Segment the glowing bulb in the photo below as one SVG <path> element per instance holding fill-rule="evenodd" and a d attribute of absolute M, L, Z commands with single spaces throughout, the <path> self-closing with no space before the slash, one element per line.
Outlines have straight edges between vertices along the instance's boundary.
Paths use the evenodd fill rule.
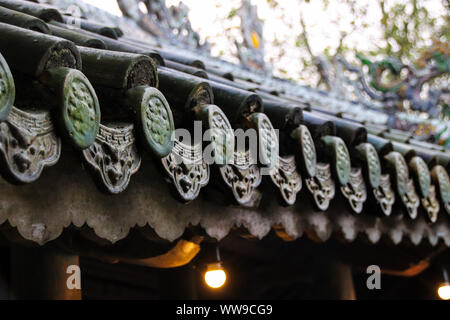
<path fill-rule="evenodd" d="M 443 300 L 449 300 L 450 298 L 450 284 L 448 283 L 446 283 L 439 287 L 438 292 L 439 297 Z"/>
<path fill-rule="evenodd" d="M 223 268 L 220 263 L 209 264 L 207 270 L 204 276 L 205 281 L 208 286 L 212 288 L 219 288 L 223 286 L 226 281 L 226 274 Z"/>

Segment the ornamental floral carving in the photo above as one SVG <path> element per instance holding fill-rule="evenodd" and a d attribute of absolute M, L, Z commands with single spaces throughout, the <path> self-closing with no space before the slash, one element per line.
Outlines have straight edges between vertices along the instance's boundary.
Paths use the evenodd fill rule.
<path fill-rule="evenodd" d="M 39 178 L 44 167 L 56 164 L 59 159 L 61 151 L 61 141 L 56 135 L 48 112 L 44 111 L 40 112 L 28 112 L 12 107 L 7 120 L 0 123 L 0 149 L 4 164 L 2 167 L 2 172 L 5 177 L 12 182 L 21 183 L 31 183 Z"/>
<path fill-rule="evenodd" d="M 328 148 L 329 154 L 332 158 L 334 166 L 334 170 L 338 179 L 339 183 L 342 185 L 346 185 L 349 179 L 351 168 L 350 156 L 347 148 L 344 142 L 341 138 L 333 136 L 326 136 L 322 138 L 322 140 Z"/>
<path fill-rule="evenodd" d="M 135 138 L 133 132 L 133 125 L 117 125 L 110 127 L 104 125 L 100 125 L 99 132 L 93 145 L 86 149 L 82 152 L 85 160 L 90 166 L 98 184 L 101 190 L 114 194 L 122 193 L 129 184 L 132 175 L 138 171 L 141 163 L 141 158 L 137 150 L 135 143 Z"/>
<path fill-rule="evenodd" d="M 65 127 L 66 135 L 76 148 L 83 149 L 87 148 L 94 142 L 99 130 L 100 118 L 100 109 L 97 97 L 93 88 L 86 77 L 78 70 L 63 68 L 55 68 L 48 71 L 57 75 L 59 74 L 63 76 L 63 85 L 62 92 L 63 96 L 62 113 L 62 120 Z"/>
<path fill-rule="evenodd" d="M 310 133 L 307 127 L 303 125 L 301 125 L 291 133 L 291 137 L 299 142 L 300 156 L 303 163 L 306 176 L 305 181 L 307 188 L 312 195 L 317 208 L 323 211 L 328 209 L 331 199 L 333 199 L 335 194 L 335 185 L 331 175 L 331 165 L 326 163 L 317 163 L 317 156 L 314 142 Z"/>
<path fill-rule="evenodd" d="M 219 165 L 224 165 L 231 162 L 233 160 L 234 150 L 234 132 L 230 123 L 226 116 L 220 108 L 214 105 L 205 105 L 201 107 L 199 118 L 205 121 L 210 134 L 209 137 L 214 154 L 215 163 Z"/>
<path fill-rule="evenodd" d="M 296 200 L 296 195 L 301 189 L 302 185 L 300 176 L 297 172 L 294 156 L 284 157 L 279 157 L 279 140 L 276 132 L 268 117 L 265 114 L 257 113 L 252 117 L 258 131 L 259 149 L 259 154 L 262 164 L 269 167 L 269 174 L 271 179 L 275 186 L 279 188 L 282 197 L 286 204 L 293 205 Z"/>
<path fill-rule="evenodd" d="M 262 180 L 260 169 L 257 165 L 255 165 L 251 158 L 250 151 L 242 152 L 236 151 L 234 154 L 234 164 L 226 165 L 219 169 L 222 177 L 225 182 L 231 189 L 234 197 L 239 204 L 244 205 L 248 205 L 254 197 L 255 191 L 260 184 Z"/>
<path fill-rule="evenodd" d="M 423 159 L 417 156 L 411 159 L 409 163 L 409 166 L 412 172 L 416 177 L 418 182 L 420 192 L 422 197 L 425 198 L 428 196 L 429 189 L 431 184 L 431 179 L 429 170 L 427 165 Z"/>
<path fill-rule="evenodd" d="M 138 86 L 127 90 L 125 103 L 129 106 L 127 107 L 136 114 L 135 129 L 142 143 L 140 145 L 144 145 L 149 152 L 154 156 L 159 159 L 168 155 L 171 151 L 173 147 L 172 135 L 174 134 L 174 124 L 172 112 L 168 103 L 165 97 L 158 89 L 147 86 Z"/>
<path fill-rule="evenodd" d="M 270 171 L 270 177 L 272 181 L 279 189 L 283 199 L 288 205 L 293 205 L 295 202 L 297 193 L 301 190 L 302 186 L 301 178 L 297 171 L 294 155 L 287 157 L 279 157 L 278 163 Z"/>
<path fill-rule="evenodd" d="M 405 207 L 410 217 L 414 220 L 417 216 L 417 210 L 420 204 L 419 198 L 415 190 L 413 181 L 410 178 L 408 167 L 404 158 L 400 153 L 396 152 L 391 152 L 384 158 L 390 163 L 394 170 L 394 174 L 396 185 L 397 192 Z"/>
<path fill-rule="evenodd" d="M 343 195 L 347 198 L 349 203 L 351 207 L 355 213 L 362 213 L 363 205 L 367 198 L 367 193 L 361 169 L 352 168 L 349 178 L 349 182 L 345 185 L 341 187 L 341 191 Z"/>
<path fill-rule="evenodd" d="M 331 199 L 333 199 L 335 194 L 335 185 L 331 175 L 331 168 L 330 164 L 322 163 L 317 163 L 316 168 L 316 175 L 313 177 L 304 179 L 308 189 L 312 194 L 316 205 L 320 210 L 324 211 L 328 209 Z"/>
<path fill-rule="evenodd" d="M 260 162 L 263 166 L 272 167 L 276 164 L 278 157 L 279 151 L 279 147 L 278 138 L 276 132 L 271 123 L 269 119 L 265 114 L 261 113 L 253 113 L 253 122 L 255 126 L 258 133 L 259 158 Z"/>
<path fill-rule="evenodd" d="M 427 165 L 423 159 L 417 156 L 410 159 L 409 166 L 418 183 L 419 189 L 420 199 L 423 207 L 427 213 L 428 217 L 431 222 L 436 222 L 438 213 L 440 209 L 439 203 L 436 197 L 436 190 L 435 186 L 431 184 L 431 177 L 429 169 Z"/>
<path fill-rule="evenodd" d="M 86 84 L 78 80 L 74 80 L 71 85 L 68 91 L 68 106 L 67 111 L 69 116 L 73 123 L 74 128 L 79 134 L 84 135 L 88 131 L 90 126 L 95 122 L 95 112 L 93 99 Z"/>
<path fill-rule="evenodd" d="M 390 177 L 389 175 L 383 175 L 381 172 L 381 164 L 376 150 L 374 146 L 368 143 L 363 143 L 358 145 L 355 149 L 360 160 L 364 162 L 364 169 L 368 178 L 368 185 L 372 190 L 375 199 L 384 215 L 389 216 L 392 211 L 392 207 L 395 201 L 395 196 L 391 186 Z"/>
<path fill-rule="evenodd" d="M 147 115 L 146 120 L 146 125 L 151 134 L 152 137 L 156 144 L 162 145 L 168 140 L 170 139 L 171 130 L 168 119 L 169 117 L 169 111 L 161 101 L 158 97 L 152 97 L 149 101 L 148 107 L 146 111 Z"/>
<path fill-rule="evenodd" d="M 377 152 L 374 147 L 374 146 L 369 143 L 363 143 L 358 145 L 355 149 L 359 153 L 359 157 L 363 160 L 366 165 L 367 171 L 367 175 L 369 178 L 369 183 L 371 187 L 375 189 L 379 187 L 380 183 L 381 173 L 381 164 Z"/>
<path fill-rule="evenodd" d="M 359 213 L 362 211 L 363 205 L 367 198 L 367 193 L 361 169 L 351 168 L 351 162 L 349 152 L 344 142 L 341 138 L 334 136 L 326 136 L 321 139 L 325 144 L 329 155 L 332 159 L 336 176 L 341 186 L 340 190 L 344 196 L 348 199 L 350 205 L 354 212 Z"/>
<path fill-rule="evenodd" d="M 0 122 L 6 119 L 11 109 L 14 102 L 15 96 L 15 87 L 12 75 L 8 65 L 0 53 Z"/>
<path fill-rule="evenodd" d="M 378 203 L 384 215 L 389 216 L 392 211 L 392 207 L 395 201 L 395 195 L 392 189 L 390 180 L 390 176 L 386 174 L 380 176 L 380 183 L 378 187 L 373 189 L 374 196 Z"/>
<path fill-rule="evenodd" d="M 432 168 L 431 175 L 434 185 L 438 187 L 439 192 L 438 193 L 443 206 L 449 215 L 450 213 L 450 179 L 447 172 L 441 165 L 437 165 Z"/>
<path fill-rule="evenodd" d="M 430 185 L 429 191 L 427 197 L 422 197 L 421 200 L 422 205 L 425 210 L 426 210 L 429 220 L 433 223 L 437 221 L 438 215 L 440 208 L 440 206 L 436 196 L 436 189 L 434 185 Z"/>
<path fill-rule="evenodd" d="M 405 205 L 409 215 L 414 220 L 417 216 L 417 210 L 420 204 L 419 198 L 415 190 L 413 181 L 410 179 L 406 185 L 405 193 L 400 197 Z"/>
<path fill-rule="evenodd" d="M 183 201 L 191 201 L 197 198 L 202 187 L 206 186 L 209 181 L 210 173 L 209 167 L 203 159 L 201 144 L 192 145 L 187 145 L 175 139 L 173 150 L 168 156 L 161 159 L 162 164 L 177 192 Z"/>
<path fill-rule="evenodd" d="M 306 175 L 311 178 L 315 176 L 316 172 L 316 168 L 317 158 L 315 146 L 310 131 L 305 125 L 301 125 L 291 133 L 291 137 L 299 142 L 300 150 L 300 157 L 304 165 Z"/>
<path fill-rule="evenodd" d="M 172 134 L 174 130 L 173 116 L 168 103 L 164 96 L 156 88 L 146 88 L 146 97 L 144 101 L 144 106 L 141 112 L 143 113 L 142 120 L 143 124 L 142 125 L 149 144 L 154 154 L 162 156 L 167 156 L 170 152 L 173 146 L 172 139 Z"/>

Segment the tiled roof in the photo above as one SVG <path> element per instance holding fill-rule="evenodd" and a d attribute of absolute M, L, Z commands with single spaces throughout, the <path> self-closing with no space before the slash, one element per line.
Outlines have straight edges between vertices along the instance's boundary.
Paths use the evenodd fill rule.
<path fill-rule="evenodd" d="M 281 228 L 287 237 L 294 239 L 305 233 L 324 242 L 335 231 L 351 242 L 360 234 L 375 244 L 384 236 L 396 244 L 407 238 L 416 245 L 426 238 L 433 247 L 441 241 L 450 246 L 449 216 L 450 212 L 450 155 L 440 146 L 415 140 L 407 133 L 369 122 L 351 113 L 353 103 L 313 89 L 275 78 L 264 79 L 261 75 L 188 50 L 156 45 L 157 41 L 137 40 L 120 29 L 84 19 L 78 20 L 81 30 L 61 22 L 71 19 L 52 9 L 27 1 L 0 0 L 0 131 L 1 175 L 0 223 L 9 222 L 26 239 L 42 244 L 56 238 L 71 224 L 80 227 L 86 224 L 100 237 L 115 242 L 124 238 L 131 227 L 149 225 L 164 239 L 175 240 L 191 225 L 200 225 L 211 237 L 222 238 L 235 226 L 244 226 L 254 236 L 262 238 L 274 227 Z M 210 140 L 216 164 L 209 164 L 204 158 L 205 143 L 170 139 L 175 129 L 183 128 L 192 131 L 195 121 L 200 121 L 203 129 L 253 129 L 257 131 L 258 156 L 248 150 L 235 148 L 234 136 Z M 278 146 L 279 153 L 273 162 L 270 146 Z M 233 159 L 232 163 L 219 161 Z"/>

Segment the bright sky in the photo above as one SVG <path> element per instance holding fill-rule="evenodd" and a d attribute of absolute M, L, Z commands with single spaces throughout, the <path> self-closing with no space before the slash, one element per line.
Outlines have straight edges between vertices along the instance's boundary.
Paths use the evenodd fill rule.
<path fill-rule="evenodd" d="M 194 30 L 199 31 L 202 39 L 207 38 L 211 41 L 217 43 L 213 53 L 217 54 L 221 51 L 227 51 L 225 47 L 219 44 L 227 41 L 220 41 L 221 35 L 224 36 L 223 28 L 218 18 L 225 18 L 233 8 L 239 7 L 240 0 L 218 0 L 214 1 L 184 0 L 183 2 L 190 8 L 189 17 Z M 336 5 L 336 2 L 330 1 L 329 10 L 324 11 L 322 7 L 321 1 L 312 1 L 303 7 L 302 7 L 305 20 L 310 29 L 311 43 L 313 50 L 322 51 L 326 42 L 337 42 L 339 38 L 339 31 L 335 28 L 330 28 L 330 23 L 338 19 L 340 24 L 344 30 L 350 28 L 350 19 L 340 19 L 349 13 L 345 11 L 345 7 Z M 265 23 L 264 36 L 266 40 L 271 41 L 276 37 L 281 38 L 292 36 L 292 30 L 289 26 L 298 26 L 298 18 L 300 10 L 298 1 L 294 0 L 288 0 L 280 1 L 280 7 L 284 9 L 287 14 L 287 20 L 281 21 L 280 10 L 275 10 L 269 7 L 266 0 L 253 0 L 252 3 L 258 5 L 258 15 Z M 84 2 L 91 4 L 116 15 L 122 15 L 118 6 L 116 0 L 84 0 Z M 375 13 L 369 18 L 374 21 L 379 20 L 378 11 L 374 1 L 366 0 L 359 0 L 364 3 L 367 3 L 368 10 Z M 363 50 L 368 48 L 370 42 L 378 36 L 376 30 L 373 30 L 373 34 L 369 34 L 369 36 L 363 43 L 359 43 Z M 239 18 L 236 17 L 226 24 L 227 28 L 239 27 Z M 166 0 L 167 5 L 177 5 L 181 0 Z M 362 39 L 351 39 L 351 41 L 359 41 Z M 234 32 L 238 36 L 238 32 Z"/>
<path fill-rule="evenodd" d="M 328 9 L 324 10 L 322 1 L 312 1 L 300 5 L 298 0 L 281 0 L 277 9 L 270 8 L 267 0 L 251 0 L 252 4 L 256 4 L 258 8 L 258 17 L 264 21 L 264 32 L 266 60 L 277 68 L 287 70 L 287 75 L 297 79 L 302 79 L 305 75 L 301 73 L 301 64 L 300 59 L 305 53 L 295 47 L 295 35 L 300 33 L 299 15 L 302 11 L 308 30 L 308 34 L 311 47 L 314 54 L 321 54 L 327 45 L 336 49 L 342 31 L 351 31 L 352 15 L 347 6 L 339 5 L 339 1 L 329 1 Z M 226 19 L 230 11 L 239 7 L 240 0 L 182 0 L 190 9 L 189 16 L 193 29 L 199 33 L 202 39 L 207 39 L 212 45 L 212 56 L 219 55 L 228 60 L 238 62 L 234 56 L 235 48 L 231 45 L 230 38 L 241 39 L 239 28 L 240 20 L 237 16 L 230 20 Z M 381 14 L 376 1 L 366 0 L 358 0 L 359 7 L 365 5 L 369 13 L 365 21 L 369 26 L 364 33 L 354 32 L 347 37 L 345 44 L 349 47 L 354 47 L 363 52 L 374 48 L 376 43 L 380 44 L 381 30 L 379 24 Z M 114 14 L 121 15 L 116 0 L 84 0 L 85 2 L 97 6 Z M 440 7 L 432 4 L 439 4 L 440 0 L 426 0 L 427 9 L 433 14 L 438 15 Z M 178 4 L 181 0 L 165 0 L 168 6 Z M 282 47 L 273 44 L 275 39 L 285 42 Z M 387 0 L 388 7 L 391 1 Z"/>

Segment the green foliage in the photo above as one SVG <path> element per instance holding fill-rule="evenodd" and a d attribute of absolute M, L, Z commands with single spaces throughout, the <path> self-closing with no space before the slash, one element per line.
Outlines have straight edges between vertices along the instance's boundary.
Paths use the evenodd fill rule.
<path fill-rule="evenodd" d="M 273 8 L 274 8 L 278 6 L 278 2 L 275 0 L 266 0 L 266 1 L 272 9 Z"/>
<path fill-rule="evenodd" d="M 347 16 L 353 29 L 348 32 L 341 32 L 341 37 L 338 46 L 326 46 L 322 53 L 329 58 L 339 53 L 347 57 L 355 57 L 357 53 L 362 53 L 359 57 L 367 66 L 369 60 L 363 60 L 362 55 L 372 60 L 389 57 L 395 58 L 405 63 L 414 64 L 422 52 L 432 45 L 431 40 L 435 39 L 445 42 L 450 41 L 450 0 L 429 0 L 427 4 L 417 0 L 372 0 L 377 2 L 378 13 L 368 11 L 366 5 L 354 0 L 334 0 L 339 2 L 339 6 L 347 6 L 353 16 Z M 375 45 L 374 49 L 364 52 L 354 44 L 347 43 L 348 34 L 359 33 L 363 38 L 370 25 L 366 22 L 368 15 L 378 14 L 380 17 L 379 24 L 382 37 Z M 311 47 L 308 35 L 309 27 L 300 16 L 300 24 L 302 28 L 296 38 L 295 46 L 309 54 L 310 59 L 303 59 L 303 66 L 306 71 L 314 65 L 315 55 L 320 54 Z M 448 68 L 449 62 L 443 57 L 436 53 L 434 60 L 439 69 Z M 429 9 L 438 7 L 442 8 L 440 16 L 432 15 Z M 325 11 L 330 6 L 330 0 L 315 0 L 321 2 Z M 310 4 L 309 0 L 299 0 L 300 6 Z M 336 21 L 336 29 L 340 28 L 339 21 Z"/>
<path fill-rule="evenodd" d="M 446 56 L 439 52 L 435 52 L 434 54 L 433 52 L 433 56 L 436 66 L 440 72 L 445 72 L 450 73 L 450 57 Z"/>
<path fill-rule="evenodd" d="M 342 55 L 353 64 L 359 61 L 355 59 L 357 52 L 371 61 L 379 61 L 388 57 L 397 59 L 407 64 L 415 64 L 417 60 L 425 50 L 433 45 L 432 39 L 436 39 L 442 42 L 450 42 L 450 0 L 372 0 L 368 1 L 354 0 L 288 0 L 298 4 L 299 12 L 299 18 L 295 21 L 290 20 L 284 1 L 278 0 L 266 0 L 265 2 L 252 1 L 252 3 L 267 5 L 273 10 L 273 14 L 280 18 L 279 23 L 284 25 L 293 31 L 290 40 L 284 36 L 272 35 L 270 42 L 271 52 L 266 52 L 268 61 L 274 64 L 275 72 L 287 77 L 295 77 L 309 85 L 317 85 L 323 82 L 317 76 L 319 71 L 316 65 L 318 56 L 323 55 L 331 59 L 338 54 Z M 324 40 L 320 48 L 314 47 L 313 37 L 317 35 L 310 18 L 302 16 L 307 14 L 305 8 L 318 5 L 322 11 L 338 17 L 330 21 L 334 35 L 338 30 L 339 39 Z M 442 71 L 450 65 L 448 59 L 438 54 L 433 57 L 433 63 Z M 235 0 L 229 13 L 223 15 L 228 19 L 234 19 L 237 15 L 242 0 Z M 286 65 L 286 55 L 290 55 L 292 50 L 296 51 L 295 69 Z M 335 14 L 337 6 L 343 11 Z M 356 39 L 364 39 L 361 43 Z M 379 17 L 378 21 L 372 17 Z M 284 63 L 279 64 L 282 59 Z"/>
<path fill-rule="evenodd" d="M 230 11 L 230 12 L 227 17 L 227 19 L 230 19 L 234 17 L 234 15 L 235 17 L 238 11 L 238 9 L 234 8 Z"/>
<path fill-rule="evenodd" d="M 379 4 L 382 15 L 380 22 L 384 33 L 385 46 L 379 48 L 378 53 L 408 61 L 414 61 L 417 56 L 417 52 L 430 40 L 430 37 L 441 38 L 440 34 L 442 30 L 436 28 L 436 18 L 431 17 L 427 9 L 419 4 L 417 0 L 397 1 L 389 8 L 386 5 L 386 0 L 377 0 Z"/>

